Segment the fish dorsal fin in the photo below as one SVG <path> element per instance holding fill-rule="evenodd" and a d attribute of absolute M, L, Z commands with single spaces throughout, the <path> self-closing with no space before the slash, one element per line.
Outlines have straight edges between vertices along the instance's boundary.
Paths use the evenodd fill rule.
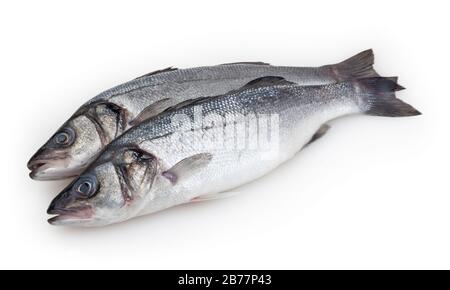
<path fill-rule="evenodd" d="M 134 126 L 144 121 L 145 120 L 155 116 L 169 108 L 176 105 L 176 101 L 173 99 L 169 98 L 165 98 L 158 101 L 148 106 L 143 110 L 132 120 L 129 123 L 130 126 Z"/>
<path fill-rule="evenodd" d="M 136 78 L 136 79 L 140 79 L 141 78 L 150 76 L 155 75 L 162 73 L 178 70 L 178 68 L 168 67 L 167 68 L 163 68 L 165 69 L 158 70 L 148 73 Z"/>
<path fill-rule="evenodd" d="M 271 64 L 263 62 L 232 62 L 234 63 L 229 63 L 219 64 L 222 65 L 263 65 L 267 66 Z"/>
<path fill-rule="evenodd" d="M 277 85 L 291 85 L 296 83 L 288 81 L 285 78 L 277 76 L 264 76 L 266 77 L 261 77 L 253 80 L 249 82 L 240 88 L 239 90 L 243 90 L 245 89 L 263 87 Z"/>
<path fill-rule="evenodd" d="M 258 78 L 251 81 L 240 88 L 235 90 L 232 90 L 224 94 L 225 95 L 230 94 L 241 91 L 247 89 L 261 87 L 277 85 L 290 85 L 296 83 L 288 81 L 282 77 L 274 76 L 268 76 L 264 77 Z M 204 101 L 215 96 L 207 96 L 205 97 L 200 97 L 193 99 L 189 99 L 181 102 L 164 110 L 164 112 L 170 111 L 172 110 L 176 110 L 189 105 L 196 105 L 200 104 Z M 220 96 L 222 95 L 217 95 Z"/>

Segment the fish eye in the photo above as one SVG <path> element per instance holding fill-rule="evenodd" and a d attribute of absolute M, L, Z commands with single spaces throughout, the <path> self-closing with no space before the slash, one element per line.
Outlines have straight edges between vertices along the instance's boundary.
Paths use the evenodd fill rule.
<path fill-rule="evenodd" d="M 62 133 L 58 133 L 55 137 L 55 139 L 56 143 L 60 144 L 64 144 L 68 141 L 69 137 L 69 135 L 65 132 L 60 132 Z"/>
<path fill-rule="evenodd" d="M 92 184 L 90 182 L 86 181 L 82 183 L 78 186 L 77 191 L 81 193 L 86 194 L 90 192 L 92 188 Z"/>
<path fill-rule="evenodd" d="M 81 176 L 74 185 L 73 188 L 74 190 L 79 196 L 89 198 L 87 197 L 92 197 L 96 192 L 98 189 L 97 179 L 93 176 Z"/>
<path fill-rule="evenodd" d="M 63 129 L 60 132 L 56 133 L 53 139 L 54 139 L 54 141 L 57 145 L 66 146 L 71 145 L 73 142 L 75 138 L 75 135 L 74 130 L 68 127 Z"/>

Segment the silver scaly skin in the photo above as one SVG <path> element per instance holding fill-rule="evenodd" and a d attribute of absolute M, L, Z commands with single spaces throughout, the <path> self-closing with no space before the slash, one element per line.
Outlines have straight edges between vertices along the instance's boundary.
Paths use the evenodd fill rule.
<path fill-rule="evenodd" d="M 96 160 L 76 179 L 52 201 L 47 213 L 57 215 L 48 221 L 53 225 L 100 226 L 119 222 L 188 202 L 219 197 L 225 192 L 261 177 L 292 157 L 305 146 L 325 133 L 328 121 L 345 115 L 361 113 L 384 116 L 411 116 L 421 114 L 409 105 L 396 98 L 393 92 L 402 89 L 392 78 L 367 78 L 319 86 L 300 86 L 279 77 L 265 77 L 253 81 L 239 89 L 220 96 L 187 101 L 141 123 L 110 143 Z M 268 148 L 259 144 L 251 147 L 250 140 L 260 140 L 261 128 L 266 128 L 272 141 Z M 231 125 L 246 129 L 245 133 L 237 136 Z M 261 124 L 268 120 L 270 125 L 256 129 L 251 124 Z M 237 146 L 236 142 L 244 141 L 244 146 Z M 237 118 L 229 119 L 230 115 Z"/>
<path fill-rule="evenodd" d="M 156 115 L 166 109 L 186 100 L 202 97 L 219 95 L 240 87 L 253 79 L 265 76 L 279 76 L 301 85 L 314 85 L 325 84 L 362 77 L 372 77 L 377 75 L 372 66 L 374 60 L 372 51 L 368 50 L 337 64 L 318 67 L 290 67 L 274 66 L 263 63 L 238 63 L 186 69 L 167 69 L 151 73 L 103 92 L 86 103 L 78 110 L 73 115 L 33 156 L 28 163 L 28 167 L 31 171 L 30 177 L 37 180 L 46 180 L 61 179 L 77 175 L 90 164 L 104 147 L 127 130 L 148 118 Z"/>

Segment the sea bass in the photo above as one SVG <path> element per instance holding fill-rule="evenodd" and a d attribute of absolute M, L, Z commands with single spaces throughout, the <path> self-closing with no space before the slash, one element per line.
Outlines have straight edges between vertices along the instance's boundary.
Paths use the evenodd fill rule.
<path fill-rule="evenodd" d="M 218 198 L 226 192 L 263 176 L 294 156 L 301 149 L 323 135 L 329 127 L 326 122 L 342 116 L 359 113 L 380 116 L 412 116 L 420 114 L 417 110 L 395 97 L 395 91 L 402 89 L 392 78 L 366 78 L 318 86 L 301 86 L 279 77 L 264 77 L 252 81 L 240 89 L 219 96 L 186 101 L 136 126 L 109 144 L 93 163 L 52 201 L 47 213 L 55 216 L 48 221 L 55 225 L 100 226 L 119 222 L 188 202 Z"/>
<path fill-rule="evenodd" d="M 340 81 L 357 78 L 378 76 L 372 67 L 374 60 L 372 50 L 368 50 L 338 64 L 318 67 L 290 67 L 274 66 L 264 63 L 237 63 L 186 69 L 177 69 L 171 68 L 151 73 L 108 90 L 95 97 L 80 107 L 34 155 L 27 164 L 31 172 L 29 177 L 39 180 L 61 179 L 77 175 L 91 163 L 102 149 L 109 143 L 130 128 L 176 104 L 183 101 L 200 97 L 219 95 L 238 88 L 256 78 L 270 75 L 283 77 L 289 81 L 302 85 L 313 85 L 333 83 Z"/>

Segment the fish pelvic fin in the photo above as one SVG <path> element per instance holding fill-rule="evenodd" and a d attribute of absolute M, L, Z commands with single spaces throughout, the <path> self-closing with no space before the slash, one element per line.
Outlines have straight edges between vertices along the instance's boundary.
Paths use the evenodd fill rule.
<path fill-rule="evenodd" d="M 369 49 L 364 51 L 337 64 L 325 66 L 332 71 L 332 73 L 338 81 L 342 81 L 355 79 L 362 78 L 374 77 L 378 77 L 380 75 L 373 69 L 374 59 L 373 49 Z"/>
<path fill-rule="evenodd" d="M 413 107 L 399 99 L 395 97 L 395 92 L 405 88 L 396 83 L 395 78 L 374 77 L 370 78 L 359 79 L 354 81 L 358 95 L 360 99 L 358 103 L 365 114 L 369 115 L 380 116 L 399 117 L 420 115 L 421 113 Z"/>
<path fill-rule="evenodd" d="M 231 197 L 237 194 L 238 193 L 234 191 L 230 191 L 228 192 L 224 192 L 216 193 L 206 194 L 199 196 L 196 197 L 189 201 L 192 202 L 197 202 L 208 201 L 225 198 Z"/>

